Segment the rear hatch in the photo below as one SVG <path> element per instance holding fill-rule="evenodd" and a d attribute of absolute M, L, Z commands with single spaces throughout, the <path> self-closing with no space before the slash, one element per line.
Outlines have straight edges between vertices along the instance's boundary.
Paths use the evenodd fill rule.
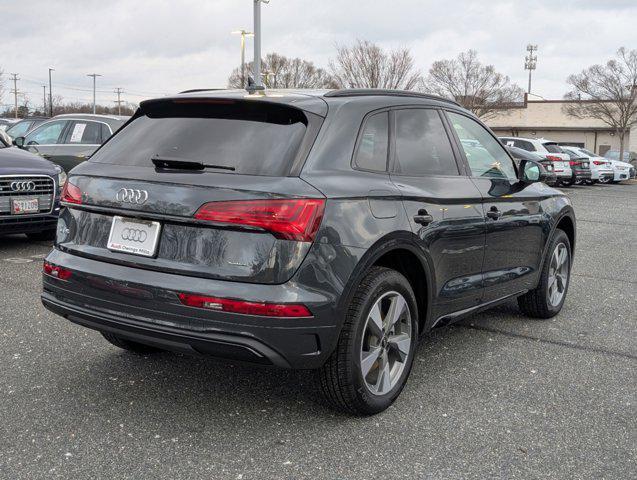
<path fill-rule="evenodd" d="M 568 154 L 563 151 L 559 145 L 555 142 L 543 142 L 542 144 L 548 153 L 545 154 L 545 158 L 550 161 L 553 162 L 554 168 L 556 172 L 563 172 L 571 169 L 569 164 L 570 158 Z"/>
<path fill-rule="evenodd" d="M 321 220 L 325 199 L 317 190 L 299 178 L 298 173 L 322 122 L 321 116 L 287 105 L 258 100 L 177 98 L 144 103 L 131 122 L 104 144 L 91 158 L 72 171 L 63 196 L 68 208 L 62 213 L 57 242 L 60 249 L 79 255 L 134 267 L 208 278 L 272 284 L 285 282 L 292 276 L 309 250 Z"/>

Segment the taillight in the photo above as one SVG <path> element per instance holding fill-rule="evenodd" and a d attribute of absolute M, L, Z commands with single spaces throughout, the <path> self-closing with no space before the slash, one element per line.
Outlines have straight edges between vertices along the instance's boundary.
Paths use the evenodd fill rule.
<path fill-rule="evenodd" d="M 299 304 L 280 304 L 253 302 L 223 298 L 210 297 L 192 294 L 180 293 L 179 298 L 182 303 L 188 306 L 232 313 L 246 314 L 251 315 L 278 317 L 288 317 L 293 318 L 308 317 L 312 316 L 309 310 L 305 305 Z"/>
<path fill-rule="evenodd" d="M 196 219 L 229 224 L 261 228 L 270 232 L 277 238 L 306 242 L 313 241 L 322 220 L 325 203 L 325 199 L 315 199 L 300 198 L 296 199 L 283 199 L 209 202 L 201 206 L 195 214 Z"/>
<path fill-rule="evenodd" d="M 552 155 L 546 155 L 546 159 L 553 162 L 562 162 L 563 160 L 562 158 Z"/>
<path fill-rule="evenodd" d="M 572 160 L 570 161 L 569 162 L 570 166 L 575 166 L 580 165 L 580 162 Z"/>
<path fill-rule="evenodd" d="M 45 261 L 43 265 L 43 272 L 48 275 L 54 277 L 59 278 L 57 279 L 67 280 L 71 277 L 72 273 L 70 270 L 64 268 L 50 263 Z"/>
<path fill-rule="evenodd" d="M 67 180 L 65 184 L 62 192 L 61 201 L 68 203 L 77 204 L 82 204 L 82 193 L 79 187 L 71 183 Z"/>
<path fill-rule="evenodd" d="M 598 160 L 593 160 L 593 164 L 596 165 L 605 165 L 606 163 L 606 162 Z"/>

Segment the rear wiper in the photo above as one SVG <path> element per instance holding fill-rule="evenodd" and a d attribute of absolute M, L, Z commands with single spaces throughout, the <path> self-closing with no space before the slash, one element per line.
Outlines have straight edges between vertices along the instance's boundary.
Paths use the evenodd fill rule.
<path fill-rule="evenodd" d="M 235 167 L 230 166 L 207 164 L 200 162 L 191 160 L 167 157 L 161 157 L 158 154 L 151 159 L 156 168 L 165 169 L 194 170 L 193 171 L 203 170 L 207 168 L 235 171 Z"/>

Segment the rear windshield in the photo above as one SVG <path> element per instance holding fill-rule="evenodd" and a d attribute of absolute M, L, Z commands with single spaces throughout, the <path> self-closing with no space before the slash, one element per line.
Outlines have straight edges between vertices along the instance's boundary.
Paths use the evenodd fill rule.
<path fill-rule="evenodd" d="M 545 143 L 543 144 L 547 151 L 551 153 L 564 153 L 562 149 L 559 146 L 559 145 L 551 143 Z"/>
<path fill-rule="evenodd" d="M 208 170 L 229 173 L 274 176 L 284 176 L 289 174 L 307 129 L 308 119 L 302 111 L 290 107 L 253 101 L 217 100 L 184 100 L 160 101 L 144 106 L 141 114 L 120 131 L 91 157 L 90 162 L 153 167 L 152 158 L 156 157 L 199 162 L 209 165 L 235 168 L 231 173 L 228 169 Z"/>

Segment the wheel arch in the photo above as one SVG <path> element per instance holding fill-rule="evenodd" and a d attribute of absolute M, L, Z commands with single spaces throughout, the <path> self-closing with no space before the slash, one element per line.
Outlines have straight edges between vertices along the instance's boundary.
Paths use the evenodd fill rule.
<path fill-rule="evenodd" d="M 380 239 L 369 249 L 357 264 L 346 285 L 340 302 L 341 304 L 339 310 L 346 311 L 357 287 L 372 266 L 381 266 L 393 269 L 405 276 L 411 285 L 415 295 L 418 309 L 418 319 L 419 333 L 423 333 L 429 326 L 427 320 L 431 318 L 431 311 L 433 287 L 432 283 L 434 278 L 430 259 L 424 250 L 418 245 L 413 233 L 409 232 L 395 232 Z"/>

